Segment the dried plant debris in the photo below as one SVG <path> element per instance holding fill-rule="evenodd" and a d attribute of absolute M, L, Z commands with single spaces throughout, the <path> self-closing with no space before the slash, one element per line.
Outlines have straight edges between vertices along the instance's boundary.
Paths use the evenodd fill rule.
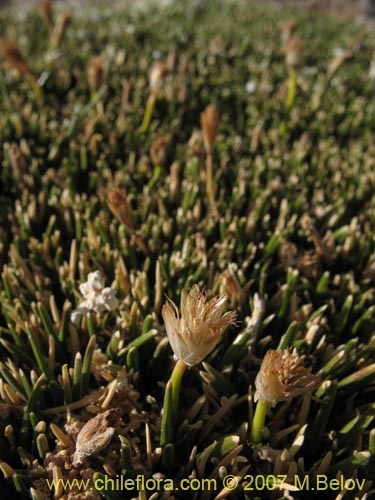
<path fill-rule="evenodd" d="M 57 3 L 42 0 L 35 9 L 4 12 L 0 19 L 0 267 L 0 477 L 2 498 L 65 499 L 149 499 L 306 498 L 318 480 L 329 482 L 320 498 L 372 498 L 375 493 L 375 211 L 374 72 L 375 34 L 364 27 L 287 8 L 248 7 L 246 2 L 163 2 L 163 9 L 134 2 L 128 9 L 90 6 L 68 12 Z M 195 480 L 189 492 L 178 489 L 183 479 Z M 211 491 L 197 480 L 213 480 Z M 139 478 L 133 490 L 123 488 Z"/>
<path fill-rule="evenodd" d="M 76 445 L 76 450 L 74 455 L 74 459 L 75 464 L 82 464 L 82 459 L 89 457 L 97 453 L 107 446 L 114 435 L 118 424 L 118 409 L 111 409 L 90 419 L 83 427 L 77 436 Z"/>

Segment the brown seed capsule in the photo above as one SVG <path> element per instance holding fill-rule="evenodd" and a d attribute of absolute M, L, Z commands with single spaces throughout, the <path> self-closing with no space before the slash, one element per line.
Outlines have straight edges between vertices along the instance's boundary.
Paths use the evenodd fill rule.
<path fill-rule="evenodd" d="M 278 256 L 281 263 L 285 268 L 294 267 L 296 266 L 298 257 L 298 250 L 296 245 L 287 241 L 281 242 L 278 252 Z"/>
<path fill-rule="evenodd" d="M 77 465 L 81 464 L 83 459 L 84 459 L 99 452 L 107 446 L 113 437 L 120 422 L 119 409 L 115 408 L 116 409 L 110 409 L 90 419 L 83 427 L 77 436 L 76 449 L 73 459 L 73 463 Z"/>
<path fill-rule="evenodd" d="M 25 60 L 17 44 L 9 40 L 4 39 L 0 39 L 0 55 L 6 62 L 20 73 L 23 74 L 27 74 L 28 71 Z"/>
<path fill-rule="evenodd" d="M 104 79 L 104 75 L 103 58 L 101 55 L 96 57 L 92 58 L 88 66 L 87 71 L 87 76 L 89 85 L 92 91 L 96 91 L 103 85 Z"/>
<path fill-rule="evenodd" d="M 295 36 L 291 38 L 285 47 L 286 59 L 286 63 L 289 70 L 296 71 L 302 64 L 304 44 L 302 40 Z"/>
<path fill-rule="evenodd" d="M 213 148 L 214 143 L 217 133 L 220 122 L 220 115 L 217 109 L 214 105 L 208 105 L 205 109 L 201 114 L 201 124 L 203 132 L 203 136 L 206 153 L 211 153 Z"/>
<path fill-rule="evenodd" d="M 52 4 L 51 0 L 40 0 L 39 6 L 39 10 L 41 17 L 45 20 L 48 25 L 48 26 L 52 27 L 53 25 L 53 11 Z"/>
<path fill-rule="evenodd" d="M 167 155 L 166 146 L 166 141 L 162 138 L 161 137 L 156 139 L 151 143 L 150 150 L 150 157 L 152 162 L 155 167 L 158 166 L 164 166 L 166 162 Z"/>
<path fill-rule="evenodd" d="M 293 18 L 284 22 L 281 26 L 281 32 L 282 46 L 286 46 L 289 41 L 293 36 L 296 30 L 297 26 L 297 22 L 295 18 Z"/>

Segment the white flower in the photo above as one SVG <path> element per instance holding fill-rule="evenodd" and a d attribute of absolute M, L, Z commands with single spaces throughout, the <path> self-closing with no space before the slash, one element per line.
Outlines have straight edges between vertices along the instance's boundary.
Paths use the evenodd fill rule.
<path fill-rule="evenodd" d="M 236 315 L 233 311 L 224 313 L 226 299 L 225 295 L 217 296 L 208 301 L 206 293 L 200 290 L 199 285 L 194 285 L 188 294 L 184 289 L 181 295 L 181 317 L 176 306 L 172 301 L 163 306 L 162 311 L 162 315 L 165 325 L 169 341 L 174 352 L 174 358 L 180 360 L 189 366 L 197 364 L 201 361 L 211 352 L 221 339 L 223 333 L 227 326 L 235 323 Z"/>
<path fill-rule="evenodd" d="M 128 24 L 125 29 L 126 33 L 130 34 L 134 34 L 136 30 L 135 31 L 135 26 L 131 24 Z"/>
<path fill-rule="evenodd" d="M 83 283 L 78 287 L 81 293 L 85 298 L 89 297 L 91 293 L 97 293 L 101 291 L 104 287 L 105 283 L 104 279 L 99 271 L 96 271 L 89 274 L 88 277 L 87 282 Z"/>
<path fill-rule="evenodd" d="M 245 90 L 247 94 L 252 94 L 257 90 L 257 86 L 256 82 L 252 81 L 248 81 L 245 86 Z"/>
<path fill-rule="evenodd" d="M 151 93 L 157 95 L 163 87 L 165 80 L 169 73 L 169 70 L 166 64 L 160 61 L 155 61 L 152 65 L 150 69 L 149 76 L 149 85 Z"/>
<path fill-rule="evenodd" d="M 341 57 L 346 53 L 346 49 L 345 49 L 341 47 L 335 47 L 332 52 L 333 56 L 336 57 Z"/>
<path fill-rule="evenodd" d="M 109 287 L 105 287 L 105 281 L 99 270 L 94 272 L 89 274 L 87 281 L 79 286 L 79 289 L 84 299 L 79 305 L 71 314 L 71 321 L 76 324 L 78 323 L 81 317 L 87 314 L 91 311 L 93 311 L 100 314 L 106 311 L 113 311 L 118 305 L 119 301 L 116 295 L 116 291 Z"/>

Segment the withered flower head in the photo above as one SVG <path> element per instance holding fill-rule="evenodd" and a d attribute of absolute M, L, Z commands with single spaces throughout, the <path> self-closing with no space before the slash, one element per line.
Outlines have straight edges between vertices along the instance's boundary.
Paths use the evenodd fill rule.
<path fill-rule="evenodd" d="M 52 1 L 50 0 L 40 0 L 39 7 L 39 11 L 41 16 L 46 22 L 50 27 L 53 26 L 53 14 Z"/>
<path fill-rule="evenodd" d="M 353 56 L 353 52 L 350 50 L 341 49 L 339 50 L 338 50 L 334 58 L 329 65 L 328 69 L 327 70 L 327 74 L 328 78 L 332 78 L 343 64 L 343 63 L 349 59 Z"/>
<path fill-rule="evenodd" d="M 119 409 L 110 409 L 102 413 L 97 415 L 89 420 L 83 427 L 77 436 L 76 449 L 73 459 L 73 463 L 77 465 L 81 464 L 82 460 L 97 453 L 106 447 L 109 443 L 114 435 L 119 424 L 120 424 Z"/>
<path fill-rule="evenodd" d="M 188 294 L 184 289 L 181 294 L 181 317 L 176 306 L 172 301 L 164 305 L 162 309 L 162 315 L 165 325 L 169 341 L 174 352 L 174 357 L 189 366 L 197 364 L 201 361 L 211 352 L 221 339 L 223 333 L 227 326 L 235 323 L 236 317 L 236 312 L 224 312 L 226 299 L 225 295 L 217 296 L 208 301 L 206 292 L 202 291 L 198 285 L 193 285 Z"/>
<path fill-rule="evenodd" d="M 24 74 L 28 73 L 27 65 L 23 56 L 17 44 L 9 40 L 4 39 L 0 39 L 0 56 L 11 66 L 16 69 L 19 73 Z"/>
<path fill-rule="evenodd" d="M 92 58 L 87 68 L 87 76 L 89 85 L 92 90 L 98 90 L 103 84 L 104 80 L 104 76 L 103 57 L 101 56 L 97 56 Z"/>
<path fill-rule="evenodd" d="M 213 148 L 214 143 L 217 133 L 220 122 L 220 115 L 217 109 L 214 105 L 208 105 L 205 109 L 201 114 L 201 124 L 203 132 L 203 136 L 205 148 L 207 153 L 211 153 Z"/>
<path fill-rule="evenodd" d="M 296 266 L 298 257 L 298 250 L 297 246 L 293 243 L 288 241 L 283 241 L 280 245 L 278 252 L 278 256 L 281 263 L 285 268 L 294 267 Z"/>
<path fill-rule="evenodd" d="M 369 71 L 369 77 L 373 82 L 375 79 L 375 50 L 374 52 L 370 66 Z"/>
<path fill-rule="evenodd" d="M 226 290 L 227 293 L 230 299 L 232 304 L 236 303 L 243 304 L 245 300 L 245 294 L 243 289 L 236 275 L 236 269 L 232 262 L 230 263 L 227 270 L 224 271 L 222 275 Z"/>
<path fill-rule="evenodd" d="M 133 222 L 131 210 L 128 200 L 126 191 L 125 189 L 113 188 L 109 193 L 107 202 L 108 206 L 115 217 L 123 224 L 129 228 L 133 228 Z"/>
<path fill-rule="evenodd" d="M 302 40 L 296 36 L 295 36 L 289 40 L 285 47 L 286 61 L 287 66 L 289 70 L 297 70 L 302 64 L 304 45 Z"/>
<path fill-rule="evenodd" d="M 167 155 L 166 146 L 166 142 L 163 138 L 159 137 L 154 140 L 151 144 L 150 149 L 150 157 L 152 162 L 155 167 L 158 166 L 164 166 L 166 162 Z"/>
<path fill-rule="evenodd" d="M 304 394 L 309 394 L 316 388 L 319 383 L 319 377 L 315 375 L 311 374 L 311 368 L 304 366 L 305 357 L 298 354 L 296 350 L 286 349 L 288 350 L 269 350 L 264 357 L 259 371 L 255 381 L 256 390 L 255 397 L 255 401 L 259 400 L 273 404 Z"/>
<path fill-rule="evenodd" d="M 149 84 L 151 93 L 155 94 L 155 95 L 159 93 L 163 86 L 165 79 L 169 75 L 169 70 L 168 66 L 164 63 L 160 61 L 156 61 L 156 62 L 152 64 L 149 74 Z"/>
<path fill-rule="evenodd" d="M 293 36 L 296 30 L 297 26 L 297 20 L 294 18 L 292 18 L 282 23 L 281 28 L 281 35 L 283 46 L 285 46 Z"/>
<path fill-rule="evenodd" d="M 53 32 L 51 36 L 52 43 L 55 48 L 59 43 L 67 28 L 71 22 L 72 20 L 72 14 L 69 12 L 64 12 L 59 15 L 59 16 L 56 21 Z"/>

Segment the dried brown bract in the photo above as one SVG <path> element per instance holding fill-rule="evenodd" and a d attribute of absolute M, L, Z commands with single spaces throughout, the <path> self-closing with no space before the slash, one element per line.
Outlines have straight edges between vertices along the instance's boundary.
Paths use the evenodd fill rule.
<path fill-rule="evenodd" d="M 286 349 L 288 350 L 269 350 L 264 357 L 259 371 L 255 381 L 256 390 L 255 397 L 255 401 L 259 400 L 273 404 L 305 394 L 311 393 L 318 385 L 320 381 L 319 377 L 311 373 L 311 367 L 304 367 L 305 358 L 303 355 L 299 355 L 296 350 Z"/>
<path fill-rule="evenodd" d="M 116 408 L 108 410 L 103 413 L 97 415 L 89 420 L 83 427 L 77 436 L 76 449 L 73 459 L 73 464 L 78 465 L 82 464 L 82 460 L 97 453 L 106 447 L 114 436 L 116 429 L 120 424 L 119 409 Z"/>

